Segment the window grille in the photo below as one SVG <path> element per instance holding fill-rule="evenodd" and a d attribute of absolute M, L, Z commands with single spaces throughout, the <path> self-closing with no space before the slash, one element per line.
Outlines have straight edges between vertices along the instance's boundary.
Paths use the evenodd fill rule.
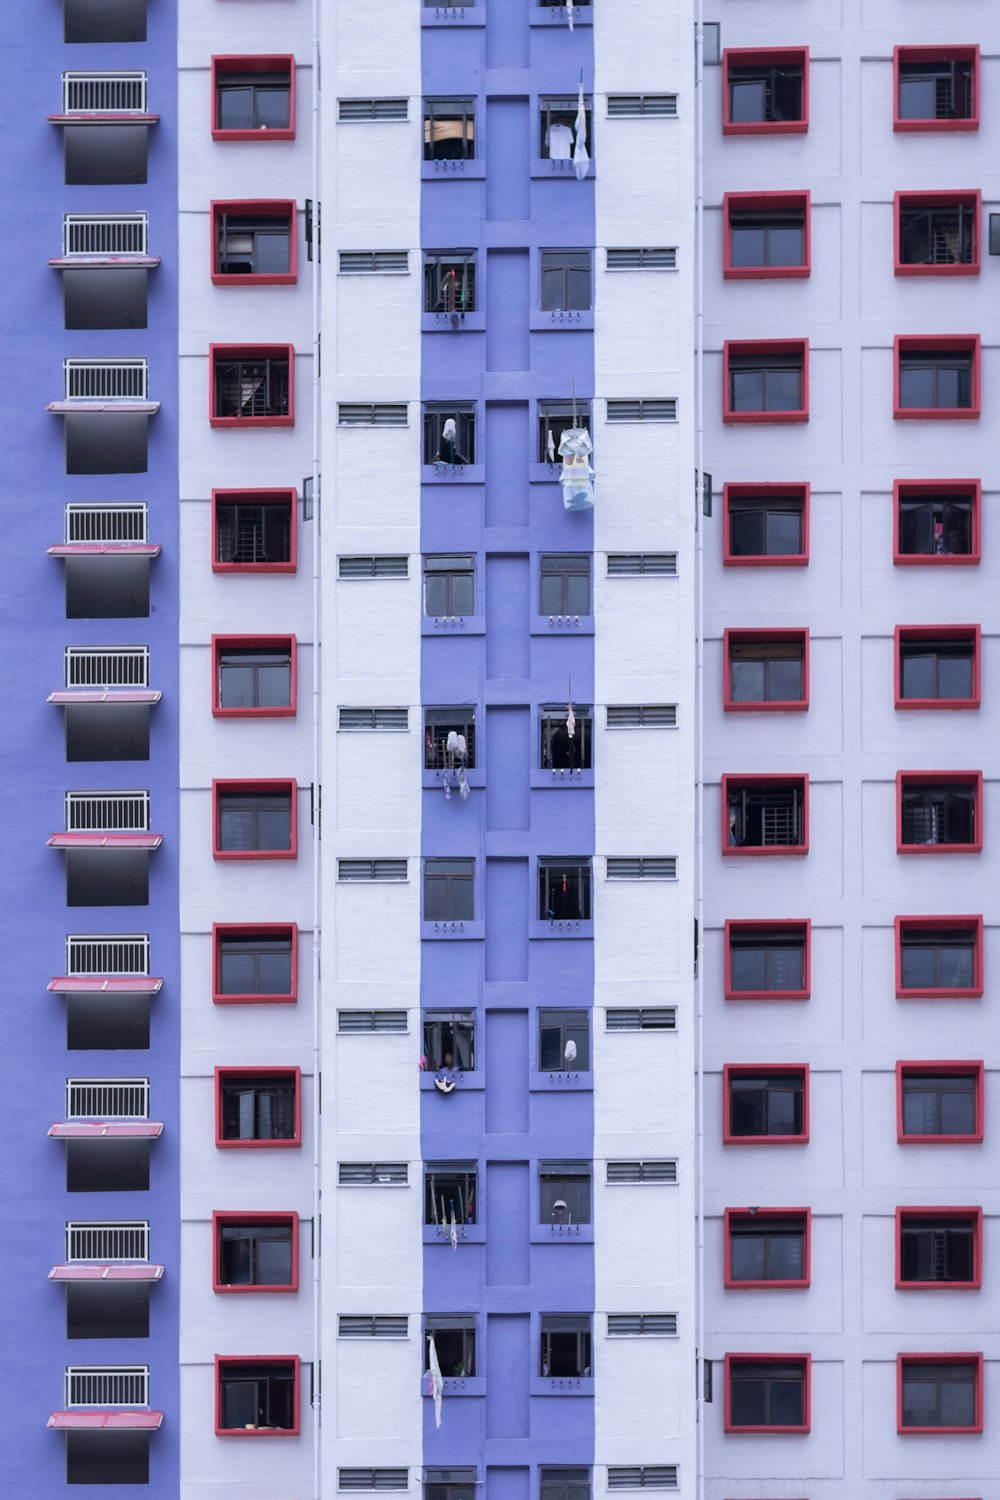
<path fill-rule="evenodd" d="M 145 1078 L 89 1079 L 71 1079 L 66 1080 L 66 1119 L 147 1119 L 149 1115 L 150 1082 Z"/>
<path fill-rule="evenodd" d="M 628 95 L 608 95 L 608 118 L 645 117 L 677 117 L 677 96 L 673 94 L 628 94 Z"/>
<path fill-rule="evenodd" d="M 407 121 L 408 116 L 408 100 L 403 98 L 338 99 L 338 119 L 340 123 L 361 122 Z"/>
<path fill-rule="evenodd" d="M 145 71 L 67 71 L 62 74 L 63 98 L 63 112 L 83 114 L 92 113 L 145 113 L 147 101 L 147 76 Z"/>
<path fill-rule="evenodd" d="M 606 1030 L 610 1032 L 619 1032 L 649 1030 L 671 1031 L 676 1029 L 676 1007 L 662 1007 L 660 1008 L 615 1008 L 606 1010 Z"/>
<path fill-rule="evenodd" d="M 659 1337 L 676 1336 L 678 1327 L 677 1313 L 621 1313 L 608 1315 L 607 1324 L 608 1337 Z"/>
<path fill-rule="evenodd" d="M 446 314 L 476 311 L 476 254 L 474 250 L 429 251 L 424 253 L 424 312 Z"/>
<path fill-rule="evenodd" d="M 340 1315 L 338 1322 L 338 1337 L 343 1338 L 380 1338 L 403 1339 L 408 1337 L 408 1316 L 370 1315 Z"/>
<path fill-rule="evenodd" d="M 97 976 L 107 977 L 144 976 L 149 975 L 149 938 L 147 934 L 102 935 L 68 935 L 66 942 L 67 975 L 76 977 Z"/>
<path fill-rule="evenodd" d="M 65 399 L 142 400 L 147 399 L 147 379 L 148 367 L 146 358 L 125 359 L 64 359 Z"/>
<path fill-rule="evenodd" d="M 677 575 L 677 553 L 641 553 L 639 554 L 608 554 L 608 577 L 639 576 L 673 577 Z"/>
<path fill-rule="evenodd" d="M 149 1405 L 149 1366 L 104 1366 L 78 1367 L 70 1366 L 65 1369 L 65 1399 L 67 1407 L 108 1407 L 127 1406 L 144 1407 Z"/>
<path fill-rule="evenodd" d="M 340 1468 L 338 1472 L 338 1489 L 343 1492 L 352 1492 L 374 1490 L 407 1490 L 409 1485 L 409 1473 L 407 1468 Z"/>
<path fill-rule="evenodd" d="M 407 880 L 409 862 L 405 859 L 380 858 L 382 859 L 338 859 L 338 881 L 348 883 L 379 882 L 403 882 Z"/>
<path fill-rule="evenodd" d="M 65 653 L 66 687 L 148 687 L 149 648 L 145 646 L 112 646 L 95 648 L 87 647 L 67 647 Z"/>
<path fill-rule="evenodd" d="M 677 398 L 647 398 L 645 399 L 626 399 L 608 400 L 606 404 L 606 419 L 608 423 L 633 423 L 640 422 L 663 423 L 674 423 L 677 419 Z"/>
<path fill-rule="evenodd" d="M 338 728 L 342 731 L 404 731 L 408 729 L 408 709 L 391 707 L 352 707 L 340 706 L 338 713 Z"/>
<path fill-rule="evenodd" d="M 658 270 L 674 270 L 677 266 L 677 247 L 642 247 L 624 248 L 608 248 L 606 252 L 606 267 L 607 271 Z"/>
<path fill-rule="evenodd" d="M 289 358 L 242 356 L 226 357 L 216 351 L 213 370 L 214 417 L 225 419 L 245 419 L 288 416 L 291 408 L 289 400 L 291 369 Z"/>
<path fill-rule="evenodd" d="M 476 727 L 474 706 L 426 708 L 424 714 L 424 769 L 432 771 L 453 768 L 457 758 L 447 747 L 449 733 L 453 731 L 465 738 L 466 752 L 464 763 L 466 769 L 476 768 Z"/>
<path fill-rule="evenodd" d="M 406 555 L 390 556 L 341 556 L 338 560 L 338 575 L 341 580 L 377 578 L 406 578 L 408 574 L 408 559 Z"/>
<path fill-rule="evenodd" d="M 406 1010 L 339 1010 L 338 1015 L 338 1031 L 342 1034 L 366 1034 L 370 1033 L 389 1034 L 405 1034 L 408 1029 L 408 1019 Z"/>
<path fill-rule="evenodd" d="M 338 1167 L 338 1184 L 343 1186 L 352 1185 L 406 1185 L 408 1181 L 408 1163 L 359 1163 L 339 1162 Z"/>
<path fill-rule="evenodd" d="M 225 502 L 220 498 L 216 509 L 216 552 L 218 562 L 230 565 L 290 563 L 293 514 L 293 503 L 261 503 L 248 499 Z"/>
<path fill-rule="evenodd" d="M 677 1164 L 675 1160 L 648 1160 L 644 1161 L 607 1161 L 607 1182 L 614 1185 L 635 1184 L 672 1184 L 677 1182 Z"/>
<path fill-rule="evenodd" d="M 538 436 L 537 461 L 543 463 L 561 464 L 558 453 L 563 431 L 576 427 L 591 429 L 591 408 L 589 400 L 563 398 L 539 400 L 537 404 Z"/>
<path fill-rule="evenodd" d="M 475 157 L 475 98 L 425 98 L 423 110 L 423 156 L 426 161 L 471 159 Z"/>
<path fill-rule="evenodd" d="M 677 862 L 675 857 L 609 857 L 606 862 L 606 876 L 607 880 L 628 881 L 672 881 L 677 879 Z"/>
<path fill-rule="evenodd" d="M 66 543 L 90 542 L 99 543 L 144 543 L 148 540 L 147 525 L 147 507 L 145 503 L 127 504 L 98 504 L 68 503 L 65 507 L 65 523 L 64 538 Z"/>
<path fill-rule="evenodd" d="M 149 1258 L 149 1221 L 93 1222 L 69 1221 L 66 1225 L 66 1259 L 68 1263 L 97 1262 L 101 1263 L 123 1261 L 146 1262 Z"/>
<path fill-rule="evenodd" d="M 65 214 L 63 220 L 63 255 L 147 255 L 148 216 L 145 212 L 118 214 Z"/>
<path fill-rule="evenodd" d="M 608 705 L 606 709 L 606 725 L 607 729 L 675 728 L 677 724 L 677 705 L 665 705 Z"/>
<path fill-rule="evenodd" d="M 341 250 L 339 254 L 339 270 L 341 274 L 406 274 L 409 269 L 408 254 L 407 250 L 359 250 L 353 251 Z"/>
<path fill-rule="evenodd" d="M 408 423 L 408 409 L 406 403 L 339 403 L 338 408 L 338 425 L 344 427 L 406 427 Z"/>
<path fill-rule="evenodd" d="M 86 792 L 66 792 L 65 797 L 65 821 L 66 831 L 133 832 L 150 830 L 150 805 L 149 792 L 145 790 L 132 791 L 108 793 Z"/>

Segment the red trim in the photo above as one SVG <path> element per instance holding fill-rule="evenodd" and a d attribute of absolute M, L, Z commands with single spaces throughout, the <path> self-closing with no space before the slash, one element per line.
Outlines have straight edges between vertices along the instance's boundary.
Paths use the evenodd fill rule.
<path fill-rule="evenodd" d="M 984 1137 L 985 1067 L 983 1060 L 962 1061 L 923 1060 L 919 1061 L 896 1061 L 897 1142 L 904 1145 L 921 1144 L 981 1144 Z M 973 1077 L 975 1085 L 976 1130 L 972 1135 L 916 1134 L 904 1134 L 903 1085 L 904 1077 L 935 1076 L 940 1075 Z"/>
<path fill-rule="evenodd" d="M 725 712 L 796 712 L 809 710 L 809 629 L 801 628 L 750 629 L 725 629 L 723 636 L 723 706 Z M 747 702 L 734 702 L 731 696 L 730 649 L 733 644 L 762 644 L 791 642 L 800 644 L 803 648 L 802 675 L 803 696 L 802 700 L 763 700 Z"/>
<path fill-rule="evenodd" d="M 896 798 L 897 820 L 896 835 L 897 853 L 910 855 L 963 854 L 981 853 L 983 836 L 983 775 L 981 771 L 948 771 L 928 770 L 924 771 L 898 771 L 896 778 Z M 975 842 L 968 844 L 904 844 L 902 833 L 902 795 L 907 782 L 973 787 L 975 792 L 974 818 Z"/>
<path fill-rule="evenodd" d="M 981 412 L 981 340 L 979 335 L 898 335 L 894 338 L 893 355 L 893 416 L 895 420 L 936 420 L 957 421 L 978 420 Z M 903 408 L 900 403 L 900 353 L 905 352 L 947 352 L 952 351 L 966 352 L 972 354 L 970 407 Z"/>
<path fill-rule="evenodd" d="M 811 270 L 811 193 L 806 191 L 795 191 L 748 193 L 726 193 L 723 197 L 723 279 L 748 280 L 804 279 L 809 277 Z M 733 265 L 731 249 L 732 213 L 766 213 L 771 210 L 779 214 L 802 210 L 804 218 L 803 247 L 803 264 L 796 266 L 761 266 L 739 267 Z"/>
<path fill-rule="evenodd" d="M 724 1412 L 724 1429 L 726 1433 L 747 1434 L 752 1433 L 807 1434 L 811 1427 L 811 1354 L 787 1353 L 757 1353 L 726 1354 L 724 1360 L 725 1405 Z M 762 1425 L 734 1425 L 732 1421 L 731 1402 L 731 1376 L 734 1365 L 747 1364 L 778 1364 L 799 1363 L 803 1369 L 803 1424 L 794 1426 Z"/>
<path fill-rule="evenodd" d="M 936 915 L 916 916 L 896 916 L 895 922 L 896 999 L 923 998 L 939 999 L 944 998 L 977 999 L 983 995 L 983 915 L 944 916 Z M 906 989 L 902 986 L 901 938 L 904 931 L 919 931 L 923 929 L 942 929 L 972 932 L 974 939 L 974 984 L 967 988 Z"/>
<path fill-rule="evenodd" d="M 809 853 L 809 775 L 799 774 L 724 774 L 721 779 L 721 846 L 723 857 L 746 857 L 803 856 Z M 798 787 L 802 793 L 801 843 L 797 845 L 733 846 L 729 845 L 728 808 L 729 790 L 762 786 L 779 786 Z"/>
<path fill-rule="evenodd" d="M 212 1231 L 213 1263 L 212 1270 L 213 1292 L 221 1294 L 298 1293 L 299 1288 L 299 1218 L 296 1212 L 262 1212 L 212 1211 Z M 270 1284 L 234 1285 L 221 1282 L 219 1278 L 220 1240 L 219 1229 L 225 1225 L 255 1226 L 268 1224 L 291 1225 L 291 1282 L 287 1284 Z"/>
<path fill-rule="evenodd" d="M 209 345 L 209 423 L 212 428 L 289 428 L 295 424 L 294 387 L 295 351 L 291 344 L 213 344 Z M 219 416 L 215 414 L 215 377 L 216 359 L 238 358 L 250 359 L 288 359 L 288 411 L 286 415 L 245 417 Z"/>
<path fill-rule="evenodd" d="M 811 996 L 811 919 L 741 920 L 727 920 L 724 929 L 725 961 L 725 1000 L 737 1002 L 752 1000 L 806 1000 Z M 756 933 L 762 936 L 775 931 L 787 932 L 794 929 L 802 934 L 804 939 L 804 987 L 797 990 L 735 990 L 732 983 L 731 960 L 731 938 L 734 933 Z"/>
<path fill-rule="evenodd" d="M 265 1437 L 294 1437 L 300 1435 L 300 1360 L 298 1355 L 266 1355 L 215 1356 L 215 1434 L 219 1436 L 236 1436 L 242 1438 Z M 221 1426 L 222 1408 L 221 1376 L 231 1368 L 242 1365 L 291 1367 L 293 1374 L 293 1403 L 294 1419 L 292 1428 L 225 1428 Z"/>
<path fill-rule="evenodd" d="M 212 283 L 219 286 L 240 286 L 289 285 L 297 282 L 297 205 L 295 200 L 213 200 L 210 205 L 210 263 Z M 230 215 L 256 216 L 288 221 L 290 233 L 290 270 L 286 273 L 223 274 L 218 269 L 218 243 L 219 221 L 224 213 Z"/>
<path fill-rule="evenodd" d="M 297 782 L 290 778 L 244 779 L 212 779 L 212 834 L 213 856 L 216 860 L 262 861 L 267 860 L 297 860 Z M 290 815 L 290 846 L 288 850 L 222 850 L 219 846 L 219 796 L 228 793 L 272 793 L 288 790 L 291 798 Z"/>
<path fill-rule="evenodd" d="M 723 347 L 723 423 L 728 424 L 786 424 L 807 422 L 809 418 L 809 339 L 754 339 L 750 340 L 725 340 Z M 802 405 L 801 409 L 736 412 L 730 406 L 730 362 L 732 357 L 755 354 L 802 354 Z"/>
<path fill-rule="evenodd" d="M 980 51 L 978 46 L 931 45 L 927 46 L 896 46 L 893 55 L 893 129 L 897 132 L 966 132 L 978 130 L 980 110 Z M 969 118 L 944 120 L 934 119 L 923 120 L 901 119 L 899 113 L 899 71 L 900 63 L 972 61 L 972 112 Z"/>
<path fill-rule="evenodd" d="M 807 133 L 809 126 L 809 50 L 806 46 L 756 49 L 723 49 L 722 134 L 748 136 L 798 134 Z M 731 121 L 729 111 L 730 87 L 730 69 L 734 66 L 778 66 L 791 63 L 800 63 L 802 70 L 802 118 L 796 121 L 768 121 L 740 123 Z"/>
<path fill-rule="evenodd" d="M 974 566 L 980 564 L 982 543 L 981 539 L 982 485 L 979 479 L 929 479 L 913 481 L 895 480 L 893 490 L 894 527 L 893 532 L 893 562 L 895 566 Z M 972 549 L 969 554 L 956 555 L 918 554 L 902 553 L 899 546 L 900 528 L 900 500 L 944 494 L 965 494 L 971 502 Z"/>
<path fill-rule="evenodd" d="M 801 1145 L 808 1144 L 810 1136 L 810 1064 L 744 1064 L 726 1064 L 723 1068 L 723 1144 L 728 1145 L 744 1146 Z M 773 1075 L 787 1075 L 802 1078 L 802 1133 L 797 1135 L 735 1136 L 730 1133 L 730 1086 L 733 1078 L 746 1077 L 753 1078 Z"/>
<path fill-rule="evenodd" d="M 295 717 L 297 705 L 297 639 L 295 635 L 216 635 L 211 636 L 212 656 L 212 716 L 223 718 L 262 718 Z M 219 656 L 223 651 L 233 649 L 288 649 L 290 653 L 290 705 L 279 707 L 224 708 L 219 701 Z"/>
<path fill-rule="evenodd" d="M 295 1003 L 297 999 L 298 971 L 298 928 L 296 923 L 227 923 L 212 924 L 213 980 L 213 1003 L 220 1005 L 247 1004 L 274 1004 Z M 291 939 L 291 989 L 289 994 L 274 993 L 224 994 L 221 990 L 219 978 L 220 940 L 227 937 L 251 936 L 255 935 L 289 935 Z"/>
<path fill-rule="evenodd" d="M 904 1291 L 921 1290 L 948 1291 L 953 1290 L 977 1290 L 981 1288 L 982 1274 L 982 1234 L 983 1212 L 980 1206 L 957 1207 L 953 1206 L 909 1206 L 895 1208 L 895 1289 Z M 967 1282 L 915 1281 L 904 1281 L 901 1276 L 901 1233 L 904 1222 L 909 1217 L 916 1218 L 957 1219 L 973 1219 L 973 1278 Z"/>
<path fill-rule="evenodd" d="M 811 1281 L 811 1209 L 807 1207 L 756 1207 L 751 1208 L 725 1208 L 724 1216 L 724 1287 L 730 1290 L 778 1290 L 807 1288 Z M 802 1221 L 804 1230 L 803 1279 L 737 1280 L 731 1276 L 731 1227 L 734 1222 L 751 1223 L 760 1219 L 784 1219 Z"/>
<path fill-rule="evenodd" d="M 296 108 L 296 68 L 294 55 L 216 55 L 211 58 L 211 132 L 213 140 L 223 142 L 256 141 L 288 141 L 295 138 Z M 218 124 L 217 103 L 217 84 L 219 76 L 228 73 L 283 73 L 287 71 L 289 78 L 289 128 L 248 130 L 221 129 Z"/>
<path fill-rule="evenodd" d="M 897 1388 L 897 1432 L 901 1435 L 939 1435 L 958 1434 L 979 1435 L 983 1430 L 983 1387 L 984 1357 L 981 1352 L 970 1352 L 950 1353 L 912 1353 L 898 1354 L 896 1362 Z M 920 1364 L 947 1364 L 972 1365 L 975 1369 L 975 1419 L 971 1426 L 903 1426 L 903 1388 L 904 1366 Z"/>
<path fill-rule="evenodd" d="M 976 625 L 940 625 L 896 626 L 894 634 L 894 684 L 895 706 L 896 710 L 978 710 L 981 702 L 981 626 Z M 953 699 L 937 698 L 921 699 L 901 697 L 901 675 L 900 646 L 904 643 L 939 640 L 967 640 L 973 645 L 972 677 L 972 693 L 969 698 Z"/>
<path fill-rule="evenodd" d="M 295 573 L 297 566 L 297 491 L 293 488 L 265 488 L 252 490 L 240 489 L 213 489 L 211 493 L 211 523 L 212 571 L 222 573 Z M 288 504 L 290 516 L 289 561 L 276 563 L 233 563 L 220 561 L 217 554 L 218 518 L 217 513 L 219 504 L 232 504 L 242 502 L 253 504 Z"/>
<path fill-rule="evenodd" d="M 301 1110 L 301 1070 L 297 1067 L 275 1067 L 262 1065 L 255 1067 L 215 1067 L 214 1074 L 216 1148 L 221 1149 L 293 1149 L 301 1147 L 302 1141 Z M 222 1098 L 222 1085 L 243 1078 L 293 1080 L 295 1088 L 295 1116 L 293 1137 L 288 1139 L 244 1140 L 223 1139 Z"/>
<path fill-rule="evenodd" d="M 970 190 L 896 191 L 894 198 L 894 275 L 904 277 L 914 276 L 949 277 L 975 276 L 981 272 L 981 251 L 982 195 L 980 190 Z M 972 260 L 968 263 L 931 265 L 903 263 L 901 259 L 901 240 L 900 227 L 901 211 L 906 210 L 951 206 L 958 207 L 972 207 L 975 211 L 972 239 Z"/>
<path fill-rule="evenodd" d="M 723 567 L 778 567 L 807 566 L 809 557 L 810 483 L 728 483 L 723 485 Z M 736 556 L 731 552 L 730 501 L 759 496 L 779 499 L 785 497 L 802 499 L 802 550 L 801 554 Z"/>

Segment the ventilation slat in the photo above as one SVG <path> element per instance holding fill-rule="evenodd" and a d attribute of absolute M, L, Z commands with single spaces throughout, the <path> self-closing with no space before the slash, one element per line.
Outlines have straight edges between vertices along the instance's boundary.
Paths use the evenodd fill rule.
<path fill-rule="evenodd" d="M 671 1031 L 676 1029 L 676 1007 L 663 1007 L 661 1008 L 615 1008 L 606 1010 L 606 1029 L 610 1032 L 625 1032 L 647 1030 Z"/>
<path fill-rule="evenodd" d="M 677 712 L 676 705 L 608 705 L 606 711 L 606 728 L 611 729 L 674 728 L 677 724 Z"/>
<path fill-rule="evenodd" d="M 677 398 L 608 399 L 606 410 L 606 419 L 608 423 L 634 423 L 638 422 L 671 423 L 677 420 Z"/>
<path fill-rule="evenodd" d="M 612 1184 L 630 1184 L 677 1183 L 677 1163 L 673 1160 L 649 1160 L 645 1161 L 607 1161 L 607 1183 Z"/>
<path fill-rule="evenodd" d="M 407 880 L 407 859 L 338 859 L 338 881 L 350 883 L 375 882 L 379 881 L 400 882 Z"/>
<path fill-rule="evenodd" d="M 676 1489 L 678 1485 L 678 1470 L 676 1465 L 664 1466 L 608 1466 L 608 1490 L 618 1490 L 646 1488 L 665 1489 Z"/>
<path fill-rule="evenodd" d="M 608 1315 L 607 1324 L 608 1337 L 654 1337 L 677 1336 L 677 1315 L 673 1313 L 621 1313 Z"/>
<path fill-rule="evenodd" d="M 338 577 L 343 580 L 378 578 L 400 579 L 408 577 L 408 557 L 404 555 L 342 556 L 338 559 Z"/>
<path fill-rule="evenodd" d="M 408 1027 L 406 1010 L 339 1010 L 338 1015 L 338 1031 L 342 1034 L 406 1034 Z"/>
<path fill-rule="evenodd" d="M 408 1180 L 408 1163 L 358 1163 L 340 1162 L 338 1166 L 338 1185 L 372 1185 L 376 1186 L 406 1184 Z"/>
<path fill-rule="evenodd" d="M 339 254 L 339 270 L 341 274 L 365 275 L 378 274 L 404 274 L 409 272 L 408 250 L 357 250 L 353 251 L 341 250 Z"/>
<path fill-rule="evenodd" d="M 339 403 L 338 408 L 338 425 L 344 427 L 407 427 L 408 409 L 406 403 Z"/>
<path fill-rule="evenodd" d="M 652 117 L 671 118 L 677 117 L 677 96 L 673 94 L 625 94 L 608 96 L 608 118 Z"/>
<path fill-rule="evenodd" d="M 675 270 L 677 266 L 677 247 L 622 247 L 620 248 L 608 248 L 606 252 L 606 270 L 611 271 L 630 271 Z"/>
<path fill-rule="evenodd" d="M 341 123 L 359 122 L 406 121 L 408 117 L 408 102 L 406 98 L 360 98 L 360 99 L 338 99 L 338 118 Z"/>
<path fill-rule="evenodd" d="M 380 1315 L 340 1315 L 338 1322 L 338 1335 L 342 1338 L 381 1338 L 404 1339 L 408 1337 L 408 1317 L 404 1315 L 400 1316 Z"/>
<path fill-rule="evenodd" d="M 637 554 L 608 554 L 608 577 L 642 576 L 659 577 L 677 577 L 677 553 L 639 553 Z"/>
<path fill-rule="evenodd" d="M 607 880 L 630 881 L 672 881 L 677 879 L 676 857 L 609 857 L 606 862 L 606 876 Z"/>
<path fill-rule="evenodd" d="M 404 731 L 408 729 L 408 709 L 404 707 L 354 707 L 340 706 L 337 725 L 341 731 Z"/>
<path fill-rule="evenodd" d="M 343 1492 L 353 1492 L 379 1490 L 406 1491 L 409 1486 L 409 1474 L 407 1468 L 343 1468 L 338 1470 L 338 1489 Z"/>

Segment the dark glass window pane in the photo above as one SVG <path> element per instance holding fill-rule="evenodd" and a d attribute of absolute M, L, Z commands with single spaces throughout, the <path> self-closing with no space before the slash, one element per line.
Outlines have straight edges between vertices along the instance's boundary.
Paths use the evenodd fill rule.
<path fill-rule="evenodd" d="M 735 225 L 731 228 L 730 243 L 730 253 L 733 266 L 739 268 L 751 268 L 765 265 L 765 247 L 766 231 L 763 226 L 745 227 Z"/>
<path fill-rule="evenodd" d="M 759 370 L 733 370 L 731 374 L 732 408 L 738 412 L 754 412 L 763 410 L 765 398 L 763 373 Z"/>
<path fill-rule="evenodd" d="M 767 555 L 798 555 L 802 549 L 802 512 L 770 511 L 767 516 Z"/>
<path fill-rule="evenodd" d="M 900 406 L 906 409 L 929 408 L 937 406 L 935 371 L 928 367 L 918 368 L 901 366 L 899 374 Z"/>
<path fill-rule="evenodd" d="M 265 88 L 257 90 L 256 101 L 256 126 L 261 127 L 287 129 L 289 125 L 289 91 L 285 88 Z"/>
<path fill-rule="evenodd" d="M 258 274 L 287 274 L 290 269 L 290 237 L 288 231 L 276 231 L 258 232 L 256 239 L 256 262 L 255 269 Z"/>
<path fill-rule="evenodd" d="M 767 410 L 800 410 L 802 406 L 802 371 L 793 370 L 773 371 L 768 371 L 767 394 Z"/>
<path fill-rule="evenodd" d="M 938 696 L 945 698 L 968 698 L 972 696 L 972 660 L 971 652 L 966 656 L 955 654 L 943 655 L 938 660 Z"/>
<path fill-rule="evenodd" d="M 801 226 L 772 226 L 768 232 L 768 251 L 767 264 L 774 267 L 790 267 L 803 265 L 804 255 L 804 232 Z"/>
<path fill-rule="evenodd" d="M 764 947 L 738 947 L 734 946 L 731 953 L 731 985 L 734 990 L 759 990 L 765 988 L 766 970 L 766 957 Z"/>
<path fill-rule="evenodd" d="M 734 1374 L 731 1391 L 731 1413 L 733 1424 L 740 1426 L 760 1426 L 768 1423 L 767 1402 L 767 1390 L 763 1381 L 738 1378 Z"/>
<path fill-rule="evenodd" d="M 901 119 L 927 120 L 935 118 L 935 84 L 933 79 L 899 77 L 899 115 Z"/>
<path fill-rule="evenodd" d="M 766 117 L 766 88 L 763 81 L 733 81 L 730 86 L 730 118 L 735 123 L 752 123 L 764 121 Z"/>
<path fill-rule="evenodd" d="M 756 556 L 765 554 L 765 514 L 760 511 L 740 511 L 731 512 L 731 551 L 736 556 Z"/>
<path fill-rule="evenodd" d="M 733 702 L 746 703 L 763 701 L 765 689 L 765 673 L 764 662 L 757 660 L 731 660 L 730 667 L 731 697 Z"/>
<path fill-rule="evenodd" d="M 231 85 L 218 89 L 218 111 L 219 129 L 246 129 L 253 128 L 253 91 L 251 87 L 236 87 Z"/>
<path fill-rule="evenodd" d="M 952 1088 L 942 1094 L 940 1102 L 940 1112 L 941 1134 L 971 1135 L 976 1133 L 976 1118 L 975 1097 L 971 1082 L 964 1090 Z"/>
<path fill-rule="evenodd" d="M 774 659 L 769 662 L 767 698 L 772 701 L 802 701 L 802 687 L 803 665 L 801 659 L 786 659 Z"/>

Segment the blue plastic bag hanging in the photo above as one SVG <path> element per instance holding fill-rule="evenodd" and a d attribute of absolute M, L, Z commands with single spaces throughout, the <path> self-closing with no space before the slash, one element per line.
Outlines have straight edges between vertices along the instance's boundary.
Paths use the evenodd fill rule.
<path fill-rule="evenodd" d="M 594 471 L 589 461 L 593 448 L 587 428 L 573 427 L 562 432 L 558 452 L 563 461 L 561 478 L 564 506 L 567 511 L 576 511 L 594 508 Z"/>

